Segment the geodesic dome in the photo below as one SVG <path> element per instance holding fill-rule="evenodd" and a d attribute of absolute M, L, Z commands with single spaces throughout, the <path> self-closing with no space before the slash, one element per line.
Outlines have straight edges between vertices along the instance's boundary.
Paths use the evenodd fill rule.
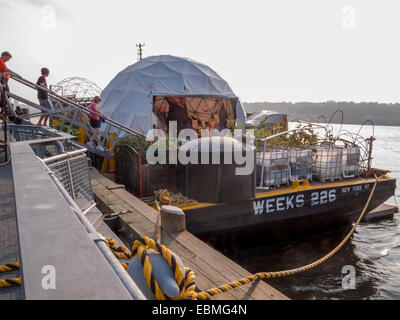
<path fill-rule="evenodd" d="M 217 104 L 224 105 L 229 104 L 236 121 L 240 126 L 245 123 L 246 115 L 240 100 L 234 93 L 227 82 L 209 67 L 190 59 L 166 55 L 149 57 L 129 66 L 118 74 L 101 93 L 103 100 L 99 107 L 109 117 L 135 130 L 146 134 L 153 126 L 157 126 L 157 116 L 154 111 L 154 106 L 160 98 L 165 100 L 170 99 L 184 98 L 187 102 L 192 103 L 192 108 L 209 109 L 211 113 L 218 108 Z M 203 110 L 194 110 L 197 116 Z M 107 126 L 104 131 L 113 130 Z"/>
<path fill-rule="evenodd" d="M 99 86 L 87 79 L 79 77 L 69 77 L 52 86 L 52 90 L 56 93 L 66 98 L 68 98 L 77 102 L 86 102 L 86 100 L 92 99 L 96 96 L 100 96 L 101 90 Z"/>

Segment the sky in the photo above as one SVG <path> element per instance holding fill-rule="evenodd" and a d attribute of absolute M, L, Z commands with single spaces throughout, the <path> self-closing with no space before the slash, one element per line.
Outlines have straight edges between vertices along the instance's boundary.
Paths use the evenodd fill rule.
<path fill-rule="evenodd" d="M 400 102 L 400 91 L 398 87 L 400 71 L 400 21 L 398 17 L 400 6 L 399 0 L 229 0 L 145 0 L 0 0 L 0 51 L 9 50 L 14 58 L 8 62 L 8 68 L 35 82 L 43 66 L 52 70 L 47 83 L 55 84 L 67 77 L 78 76 L 87 78 L 103 88 L 123 69 L 137 61 L 137 43 L 145 42 L 144 56 L 167 54 L 191 58 L 208 65 L 228 81 L 236 94 L 245 102 L 268 101 L 274 102 L 285 101 L 295 102 L 306 101 L 317 102 L 330 100 L 343 101 L 374 101 L 392 103 Z M 24 95 L 35 95 L 14 83 L 10 83 L 11 88 Z"/>

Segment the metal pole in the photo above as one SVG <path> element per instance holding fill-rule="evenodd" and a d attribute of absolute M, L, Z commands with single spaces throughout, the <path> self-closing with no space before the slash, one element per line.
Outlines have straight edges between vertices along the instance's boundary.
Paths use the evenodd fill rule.
<path fill-rule="evenodd" d="M 58 160 L 60 160 L 73 157 L 74 156 L 80 154 L 84 154 L 88 150 L 84 148 L 81 149 L 69 152 L 64 153 L 62 154 L 47 158 L 43 159 L 40 160 L 46 164 L 46 163 Z"/>
<path fill-rule="evenodd" d="M 368 159 L 368 166 L 367 170 L 368 172 L 371 170 L 372 158 L 373 141 L 377 140 L 373 137 L 370 137 L 370 138 L 366 140 L 369 142 Z"/>
<path fill-rule="evenodd" d="M 142 60 L 143 46 L 144 48 L 145 44 L 140 43 L 136 45 L 138 48 L 138 53 L 137 58 L 138 56 L 138 61 Z"/>
<path fill-rule="evenodd" d="M 265 157 L 266 147 L 266 141 L 265 139 L 263 146 L 263 151 L 262 164 L 261 173 L 260 188 L 263 188 L 264 183 L 263 179 L 264 175 Z"/>
<path fill-rule="evenodd" d="M 143 197 L 142 190 L 142 173 L 141 158 L 141 154 L 143 153 L 139 152 L 138 154 L 139 160 L 139 196 L 142 197 Z"/>
<path fill-rule="evenodd" d="M 5 89 L 1 83 L 0 82 L 1 90 L 1 101 L 0 101 L 2 109 L 2 115 L 4 126 L 3 124 L 4 130 L 4 148 L 5 160 L 7 163 L 8 155 L 8 143 L 7 130 L 7 126 L 6 111 L 7 107 L 6 98 Z"/>
<path fill-rule="evenodd" d="M 70 162 L 70 159 L 67 159 L 67 164 L 68 174 L 69 180 L 71 187 L 72 198 L 75 199 L 76 199 L 75 188 L 73 179 L 72 174 Z"/>
<path fill-rule="evenodd" d="M 15 99 L 31 106 L 40 110 L 44 110 L 41 106 L 36 104 L 16 95 L 12 94 L 11 94 Z M 77 121 L 73 124 L 75 124 L 81 127 L 86 131 L 92 131 L 91 127 Z M 102 132 L 101 135 L 103 137 L 109 140 L 116 142 L 118 142 L 118 139 L 110 136 Z M 58 118 L 65 121 L 71 121 L 71 118 L 69 118 L 61 114 L 60 114 L 56 117 Z"/>
<path fill-rule="evenodd" d="M 68 128 L 67 133 L 70 134 L 70 132 L 74 122 L 75 122 L 77 116 L 79 111 L 78 110 L 77 108 L 74 113 L 74 115 L 71 122 L 70 123 L 69 127 Z"/>

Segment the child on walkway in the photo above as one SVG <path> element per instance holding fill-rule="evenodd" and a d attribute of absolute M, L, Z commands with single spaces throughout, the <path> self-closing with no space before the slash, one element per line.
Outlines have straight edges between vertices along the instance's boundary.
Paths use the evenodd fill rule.
<path fill-rule="evenodd" d="M 50 112 L 53 110 L 53 106 L 49 100 L 47 91 L 38 89 L 38 98 L 40 105 L 46 110 L 42 110 L 42 114 L 45 114 Z M 47 84 L 46 79 L 49 75 L 50 71 L 46 68 L 42 68 L 41 70 L 41 74 L 42 74 L 38 79 L 36 84 L 47 89 Z M 47 121 L 49 117 L 49 115 L 42 115 L 39 120 L 40 121 L 36 124 L 39 126 L 47 126 Z"/>

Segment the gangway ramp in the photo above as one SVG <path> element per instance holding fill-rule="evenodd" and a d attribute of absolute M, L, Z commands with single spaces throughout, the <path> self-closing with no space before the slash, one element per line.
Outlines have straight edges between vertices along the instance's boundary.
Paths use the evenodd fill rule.
<path fill-rule="evenodd" d="M 5 92 L 9 106 L 10 105 L 9 98 L 11 98 L 43 112 L 63 122 L 61 127 L 63 126 L 67 126 L 67 133 L 71 133 L 71 128 L 75 127 L 83 129 L 88 135 L 93 134 L 93 130 L 89 124 L 81 121 L 81 117 L 78 115 L 88 115 L 92 113 L 102 116 L 102 115 L 87 108 L 75 102 L 57 94 L 50 90 L 42 87 L 24 78 L 13 72 L 11 72 L 11 78 L 17 82 L 36 91 L 41 90 L 45 90 L 53 101 L 57 101 L 60 107 L 50 112 L 37 103 L 11 92 Z M 115 144 L 117 142 L 125 135 L 143 135 L 143 134 L 124 125 L 110 118 L 106 118 L 104 122 L 109 126 L 108 132 L 101 132 L 101 137 L 104 138 L 104 142 L 111 141 Z M 106 150 L 106 146 L 102 145 L 105 151 L 85 146 L 90 152 L 112 160 L 113 159 L 112 150 Z M 19 117 L 24 118 L 24 116 Z"/>

